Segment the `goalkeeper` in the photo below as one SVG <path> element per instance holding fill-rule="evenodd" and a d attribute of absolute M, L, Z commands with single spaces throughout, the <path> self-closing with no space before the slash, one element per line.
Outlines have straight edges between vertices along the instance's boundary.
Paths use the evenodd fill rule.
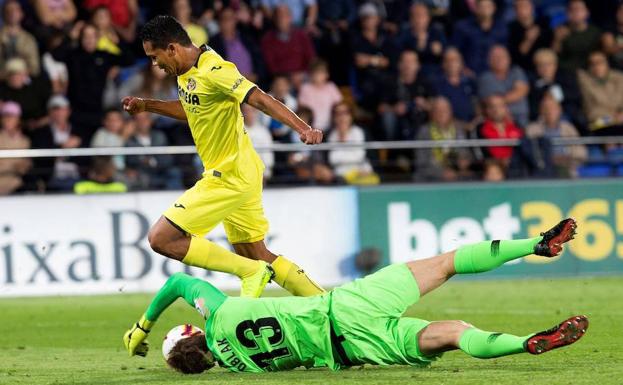
<path fill-rule="evenodd" d="M 566 219 L 539 237 L 521 240 L 489 241 L 464 246 L 456 250 L 427 259 L 389 266 L 373 274 L 314 297 L 297 297 L 253 299 L 227 296 L 210 284 L 181 273 L 174 274 L 157 294 L 140 320 L 123 336 L 124 343 L 130 355 L 146 355 L 148 346 L 145 340 L 149 331 L 162 312 L 178 298 L 182 297 L 202 314 L 206 321 L 205 332 L 182 339 L 174 346 L 167 360 L 171 367 L 183 373 L 201 373 L 217 364 L 234 372 L 261 372 L 293 369 L 300 366 L 311 367 L 326 366 L 334 370 L 360 364 L 425 366 L 446 351 L 458 349 L 475 358 L 491 358 L 520 353 L 538 354 L 576 342 L 588 328 L 588 319 L 583 316 L 573 316 L 550 330 L 524 336 L 484 331 L 462 321 L 429 321 L 401 316 L 409 306 L 417 302 L 420 297 L 440 286 L 455 274 L 470 274 L 491 270 L 508 261 L 534 253 L 546 257 L 554 257 L 562 252 L 562 244 L 572 239 L 577 223 L 572 219 Z"/>

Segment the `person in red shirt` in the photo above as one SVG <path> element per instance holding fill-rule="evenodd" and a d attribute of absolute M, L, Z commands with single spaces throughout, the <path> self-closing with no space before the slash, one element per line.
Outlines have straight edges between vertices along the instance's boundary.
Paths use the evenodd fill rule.
<path fill-rule="evenodd" d="M 261 41 L 261 48 L 268 70 L 271 75 L 282 74 L 289 75 L 296 89 L 302 84 L 303 78 L 311 63 L 315 56 L 315 52 L 311 39 L 304 30 L 294 27 L 292 23 L 292 18 L 289 8 L 285 5 L 280 5 L 275 8 L 274 15 L 274 22 L 275 28 L 267 32 L 263 37 Z"/>
<path fill-rule="evenodd" d="M 480 127 L 479 132 L 479 136 L 485 139 L 514 139 L 523 137 L 523 131 L 513 121 L 503 97 L 499 95 L 492 95 L 484 100 L 485 120 Z M 488 147 L 487 151 L 490 157 L 499 160 L 507 167 L 513 154 L 513 147 L 503 146 L 505 147 Z"/>

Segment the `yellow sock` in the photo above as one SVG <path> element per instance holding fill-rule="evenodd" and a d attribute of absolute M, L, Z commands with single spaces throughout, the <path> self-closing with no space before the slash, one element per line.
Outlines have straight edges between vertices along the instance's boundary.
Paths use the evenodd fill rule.
<path fill-rule="evenodd" d="M 206 239 L 193 236 L 187 253 L 182 262 L 188 265 L 199 267 L 209 270 L 223 272 L 233 274 L 241 278 L 251 275 L 258 271 L 259 261 L 246 258 L 236 254 Z"/>
<path fill-rule="evenodd" d="M 274 281 L 295 296 L 312 296 L 326 292 L 321 287 L 308 277 L 300 267 L 282 256 L 278 256 L 271 264 L 275 273 Z"/>

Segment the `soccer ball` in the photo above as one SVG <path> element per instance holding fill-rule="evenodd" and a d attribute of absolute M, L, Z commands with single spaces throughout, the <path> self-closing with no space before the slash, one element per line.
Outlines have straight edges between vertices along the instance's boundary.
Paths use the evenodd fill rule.
<path fill-rule="evenodd" d="M 177 326 L 172 329 L 165 335 L 162 346 L 162 352 L 165 360 L 167 360 L 171 351 L 176 344 L 180 340 L 197 334 L 198 333 L 203 333 L 203 330 L 198 327 L 191 324 L 186 324 Z"/>

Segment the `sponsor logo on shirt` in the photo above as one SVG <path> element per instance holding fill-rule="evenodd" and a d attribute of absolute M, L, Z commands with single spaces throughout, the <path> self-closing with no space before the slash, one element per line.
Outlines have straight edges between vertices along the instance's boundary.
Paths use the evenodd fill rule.
<path fill-rule="evenodd" d="M 179 86 L 178 87 L 178 95 L 181 100 L 188 104 L 195 105 L 200 105 L 199 97 L 197 94 L 193 94 L 184 90 L 185 89 Z"/>
<path fill-rule="evenodd" d="M 236 90 L 240 85 L 243 82 L 244 78 L 240 77 L 242 78 L 237 79 L 231 88 L 231 90 L 232 92 Z"/>

